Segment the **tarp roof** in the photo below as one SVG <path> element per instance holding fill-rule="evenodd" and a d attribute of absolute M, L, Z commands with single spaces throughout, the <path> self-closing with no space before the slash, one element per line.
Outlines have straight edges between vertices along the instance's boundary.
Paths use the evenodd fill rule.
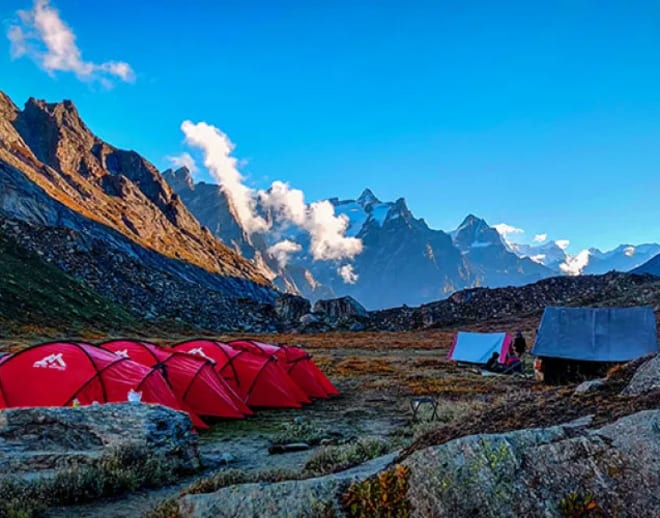
<path fill-rule="evenodd" d="M 652 307 L 614 308 L 571 308 L 549 307 L 545 310 L 532 352 L 535 356 L 540 356 L 587 361 L 618 362 L 629 361 L 658 350 L 656 322 Z"/>
<path fill-rule="evenodd" d="M 457 335 L 454 344 L 450 350 L 447 359 L 464 362 L 479 364 L 486 364 L 494 352 L 500 353 L 499 359 L 500 363 L 504 363 L 508 351 L 511 343 L 511 337 L 506 333 L 486 333 L 464 332 L 460 331 Z"/>

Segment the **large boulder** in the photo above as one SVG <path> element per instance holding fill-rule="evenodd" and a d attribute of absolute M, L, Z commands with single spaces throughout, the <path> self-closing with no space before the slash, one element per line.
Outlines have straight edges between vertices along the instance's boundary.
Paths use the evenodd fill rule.
<path fill-rule="evenodd" d="M 627 416 L 597 430 L 581 430 L 562 426 L 535 430 L 523 430 L 502 434 L 469 436 L 416 452 L 402 463 L 411 470 L 407 495 L 413 509 L 413 516 L 563 516 L 569 509 L 587 505 L 590 500 L 603 510 L 606 516 L 652 516 L 654 510 L 660 508 L 660 494 L 656 491 L 660 480 L 660 410 L 650 410 Z"/>
<path fill-rule="evenodd" d="M 314 305 L 313 311 L 322 315 L 329 320 L 338 320 L 355 317 L 366 318 L 369 316 L 368 311 L 356 300 L 349 296 L 339 298 L 317 301 Z"/>
<path fill-rule="evenodd" d="M 164 459 L 172 469 L 184 471 L 197 470 L 200 466 L 197 438 L 188 415 L 162 406 L 136 403 L 125 403 L 59 408 L 21 408 L 0 410 L 0 473 L 19 475 L 30 475 L 53 472 L 73 464 L 92 464 L 111 451 L 132 448 L 147 452 L 151 457 Z"/>
<path fill-rule="evenodd" d="M 622 395 L 631 396 L 639 395 L 660 388 L 660 355 L 654 355 L 646 362 L 639 366 L 626 388 L 622 391 Z"/>

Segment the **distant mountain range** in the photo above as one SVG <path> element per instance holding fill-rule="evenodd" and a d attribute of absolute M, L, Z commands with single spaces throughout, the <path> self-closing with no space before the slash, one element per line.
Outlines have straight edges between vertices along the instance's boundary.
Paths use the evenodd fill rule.
<path fill-rule="evenodd" d="M 619 271 L 623 272 L 630 271 L 642 265 L 660 253 L 660 244 L 650 243 L 637 245 L 627 244 L 620 245 L 614 249 L 604 252 L 596 248 L 585 249 L 574 255 L 567 253 L 561 242 L 552 241 L 538 245 L 526 245 L 507 243 L 508 248 L 521 257 L 528 257 L 534 261 L 544 265 L 556 272 L 570 275 L 589 274 L 602 274 L 611 271 Z"/>
<path fill-rule="evenodd" d="M 586 250 L 572 258 L 558 241 L 529 246 L 508 243 L 491 225 L 471 214 L 455 230 L 447 232 L 430 228 L 424 220 L 414 216 L 403 198 L 384 203 L 368 188 L 354 200 L 327 199 L 335 213 L 346 219 L 346 235 L 361 239 L 362 251 L 348 259 L 318 258 L 311 235 L 292 224 L 274 226 L 269 232 L 249 234 L 242 226 L 236 208 L 218 185 L 194 181 L 188 169 L 160 171 L 136 152 L 117 149 L 91 133 L 70 101 L 53 104 L 30 98 L 22 110 L 0 92 L 0 238 L 14 259 L 24 253 L 32 260 L 56 267 L 84 286 L 85 298 L 95 293 L 120 310 L 150 320 L 167 319 L 205 329 L 277 330 L 284 314 L 295 322 L 306 307 L 302 299 L 281 296 L 284 291 L 314 300 L 350 295 L 370 309 L 419 304 L 444 298 L 461 289 L 483 286 L 520 286 L 562 273 L 592 273 L 637 268 L 657 274 L 659 245 L 623 245 L 611 251 Z M 274 208 L 257 204 L 256 211 L 267 221 L 275 221 Z"/>
<path fill-rule="evenodd" d="M 414 216 L 403 198 L 390 202 L 380 201 L 369 188 L 354 200 L 329 199 L 336 211 L 348 219 L 346 234 L 362 239 L 363 251 L 351 261 L 314 261 L 309 252 L 309 240 L 306 234 L 292 226 L 276 234 L 247 234 L 242 228 L 231 203 L 218 185 L 203 182 L 195 183 L 186 167 L 175 170 L 166 170 L 163 175 L 196 217 L 218 237 L 257 264 L 278 288 L 313 299 L 350 295 L 372 310 L 404 304 L 415 305 L 443 298 L 460 289 L 482 286 L 518 286 L 560 274 L 604 273 L 611 270 L 627 271 L 640 265 L 660 252 L 660 244 L 623 245 L 605 253 L 593 248 L 571 257 L 561 243 L 549 242 L 534 246 L 509 243 L 482 219 L 472 215 L 467 216 L 458 228 L 450 232 L 430 228 L 425 221 Z M 271 251 L 271 246 L 283 237 L 300 246 L 283 265 Z"/>

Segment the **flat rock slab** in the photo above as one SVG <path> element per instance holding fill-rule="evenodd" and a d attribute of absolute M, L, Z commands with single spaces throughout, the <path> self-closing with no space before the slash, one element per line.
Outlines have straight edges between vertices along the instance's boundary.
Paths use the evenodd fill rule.
<path fill-rule="evenodd" d="M 378 458 L 351 469 L 330 475 L 310 479 L 272 483 L 254 483 L 229 486 L 212 493 L 188 495 L 179 500 L 179 509 L 184 516 L 197 517 L 261 517 L 282 518 L 306 516 L 323 516 L 327 510 L 326 505 L 332 506 L 337 516 L 340 512 L 338 502 L 340 493 L 351 483 L 364 480 L 383 470 L 393 462 L 398 453 L 394 453 Z"/>
<path fill-rule="evenodd" d="M 197 438 L 188 415 L 162 406 L 137 403 L 125 403 L 59 408 L 21 408 L 0 410 L 0 473 L 16 475 L 55 471 L 74 462 L 79 463 L 92 462 L 114 447 L 143 446 L 155 455 L 161 455 L 176 462 L 176 466 L 183 470 L 196 470 L 200 465 Z"/>

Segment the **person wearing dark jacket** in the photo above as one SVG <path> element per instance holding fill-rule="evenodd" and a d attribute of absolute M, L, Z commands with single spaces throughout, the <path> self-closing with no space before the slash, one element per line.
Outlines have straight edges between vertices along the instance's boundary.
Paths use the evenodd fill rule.
<path fill-rule="evenodd" d="M 486 364 L 485 368 L 489 371 L 494 372 L 501 372 L 504 370 L 504 366 L 499 363 L 499 353 L 493 352 L 491 357 Z"/>
<path fill-rule="evenodd" d="M 527 348 L 526 341 L 520 330 L 518 331 L 513 342 L 513 348 L 518 356 L 521 357 L 526 352 Z"/>

